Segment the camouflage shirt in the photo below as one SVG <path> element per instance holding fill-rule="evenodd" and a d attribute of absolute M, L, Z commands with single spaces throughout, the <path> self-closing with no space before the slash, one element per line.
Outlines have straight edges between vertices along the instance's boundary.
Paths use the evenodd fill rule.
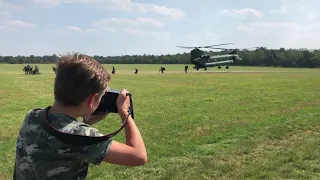
<path fill-rule="evenodd" d="M 67 145 L 49 134 L 48 132 L 44 130 L 40 124 L 40 120 L 37 112 L 31 110 L 26 116 L 24 120 L 18 136 L 18 140 L 16 146 L 15 177 L 17 180 L 56 179 L 62 180 L 63 179 L 71 179 L 82 180 L 86 179 L 89 163 L 96 165 L 100 164 L 108 151 L 112 141 L 111 139 L 96 144 L 83 146 L 77 146 Z M 100 134 L 97 129 L 93 128 L 86 124 L 64 115 L 53 115 L 49 114 L 46 120 L 56 129 L 65 133 L 90 136 L 104 136 Z"/>

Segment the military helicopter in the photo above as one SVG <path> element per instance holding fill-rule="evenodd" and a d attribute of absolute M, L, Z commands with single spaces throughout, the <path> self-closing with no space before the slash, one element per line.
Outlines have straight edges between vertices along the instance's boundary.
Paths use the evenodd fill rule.
<path fill-rule="evenodd" d="M 191 56 L 190 63 L 194 64 L 194 69 L 199 70 L 200 68 L 204 68 L 204 70 L 207 70 L 207 67 L 213 67 L 218 66 L 218 69 L 221 69 L 221 66 L 226 65 L 226 69 L 230 69 L 229 68 L 228 64 L 232 64 L 236 61 L 240 61 L 242 60 L 236 52 L 240 49 L 235 49 L 217 48 L 214 46 L 219 46 L 232 44 L 234 43 L 227 43 L 223 44 L 220 44 L 208 46 L 196 47 L 176 46 L 182 48 L 193 49 L 190 53 Z M 220 49 L 225 50 L 229 50 L 230 52 L 226 54 L 212 56 L 208 54 L 204 54 L 204 51 L 200 50 L 200 48 Z"/>

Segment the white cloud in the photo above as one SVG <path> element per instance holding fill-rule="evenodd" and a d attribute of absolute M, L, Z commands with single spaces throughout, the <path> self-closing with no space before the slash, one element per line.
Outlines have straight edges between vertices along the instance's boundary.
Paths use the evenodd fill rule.
<path fill-rule="evenodd" d="M 162 37 L 169 35 L 169 33 L 167 32 L 151 32 L 143 31 L 139 29 L 129 28 L 124 28 L 126 29 L 122 29 L 122 33 L 123 32 L 130 35 L 137 36 L 147 36 Z"/>
<path fill-rule="evenodd" d="M 271 8 L 270 13 L 275 14 L 284 14 L 288 13 L 288 10 L 285 4 L 284 4 L 282 5 L 281 5 L 279 9 L 272 9 Z"/>
<path fill-rule="evenodd" d="M 54 34 L 63 35 L 67 35 L 77 33 L 92 33 L 108 31 L 107 32 L 115 33 L 116 31 L 114 29 L 110 28 L 102 27 L 104 28 L 89 28 L 85 29 L 77 26 L 67 26 L 60 28 L 51 32 Z"/>
<path fill-rule="evenodd" d="M 220 36 L 221 35 L 210 32 L 206 32 L 206 35 L 212 37 L 216 38 L 220 38 Z"/>
<path fill-rule="evenodd" d="M 24 8 L 25 7 L 18 5 L 14 4 L 4 0 L 0 0 L 0 11 L 8 11 L 23 10 Z"/>
<path fill-rule="evenodd" d="M 150 12 L 170 17 L 174 19 L 179 19 L 185 16 L 185 14 L 182 10 L 175 8 L 168 8 L 168 7 L 151 4 L 150 4 L 137 3 L 133 4 L 131 8 L 137 9 L 138 11 L 142 13 L 146 13 Z"/>
<path fill-rule="evenodd" d="M 59 35 L 72 35 L 76 33 L 102 33 L 106 32 L 113 33 L 124 33 L 129 35 L 138 36 L 146 36 L 163 37 L 168 35 L 168 32 L 160 31 L 161 32 L 145 31 L 144 30 L 130 27 L 120 27 L 116 28 L 116 29 L 105 26 L 96 27 L 90 28 L 85 29 L 77 26 L 66 26 L 52 31 L 50 31 L 54 34 Z"/>
<path fill-rule="evenodd" d="M 139 26 L 144 25 L 150 25 L 158 28 L 162 28 L 164 26 L 163 23 L 160 22 L 156 20 L 149 18 L 138 18 L 132 19 L 114 18 L 107 18 L 109 19 L 104 19 L 98 20 L 92 23 L 96 27 L 108 26 L 113 25 L 127 25 L 131 26 L 135 25 Z"/>
<path fill-rule="evenodd" d="M 11 14 L 7 12 L 0 12 L 0 20 L 11 18 Z"/>
<path fill-rule="evenodd" d="M 143 35 L 144 33 L 140 30 L 135 29 L 131 28 L 127 28 L 122 30 L 125 31 L 123 32 L 133 35 Z"/>
<path fill-rule="evenodd" d="M 259 29 L 266 31 L 275 30 L 279 31 L 294 32 L 309 33 L 310 31 L 311 30 L 315 28 L 320 28 L 320 24 L 304 24 L 306 25 L 295 23 L 289 23 L 271 22 L 254 22 L 256 23 L 252 23 L 246 26 L 245 25 L 247 31 L 253 31 Z"/>
<path fill-rule="evenodd" d="M 247 8 L 243 9 L 239 9 L 223 10 L 219 11 L 224 14 L 228 15 L 236 19 L 244 19 L 249 17 L 252 16 L 259 19 L 263 17 L 263 13 L 255 9 L 250 8 Z"/>
<path fill-rule="evenodd" d="M 269 12 L 272 14 L 280 14 L 297 13 L 306 11 L 308 12 L 313 11 L 313 8 L 319 6 L 319 1 L 313 1 L 303 0 L 305 1 L 299 0 L 280 0 L 280 4 L 281 3 L 278 8 L 272 8 Z"/>
<path fill-rule="evenodd" d="M 305 47 L 310 48 L 315 48 L 320 45 L 318 38 L 320 38 L 320 23 L 308 24 L 304 24 L 285 22 L 287 23 L 271 22 L 257 22 L 246 25 L 241 24 L 237 28 L 242 31 L 241 37 L 246 39 L 246 43 L 255 46 L 260 46 L 261 42 L 264 44 L 268 44 L 269 47 L 286 47 L 301 48 Z"/>
<path fill-rule="evenodd" d="M 164 25 L 160 22 L 150 18 L 136 18 L 132 19 L 118 18 L 109 18 L 107 19 L 101 19 L 93 22 L 91 27 L 86 29 L 76 26 L 66 26 L 59 29 L 53 31 L 54 34 L 59 34 L 66 35 L 68 34 L 77 32 L 78 33 L 87 33 L 106 32 L 115 33 L 119 31 L 125 32 L 125 33 L 134 35 L 143 34 L 147 34 L 141 29 L 144 29 L 144 26 L 149 27 L 155 27 L 158 29 L 163 27 Z"/>
<path fill-rule="evenodd" d="M 315 19 L 319 17 L 320 16 L 316 13 L 309 13 L 308 15 L 307 13 L 307 18 L 311 19 Z"/>
<path fill-rule="evenodd" d="M 54 6 L 58 5 L 63 1 L 61 0 L 32 0 L 34 3 L 43 5 L 48 6 Z"/>
<path fill-rule="evenodd" d="M 141 3 L 133 2 L 130 0 L 31 0 L 34 2 L 32 3 L 40 4 L 48 6 L 53 6 L 58 5 L 64 3 L 80 3 L 93 4 L 97 4 L 99 7 L 116 9 L 129 12 L 137 12 L 145 14 L 146 13 L 152 13 L 169 17 L 173 19 L 179 19 L 185 16 L 185 13 L 180 9 L 175 8 L 171 8 L 164 6 L 157 5 L 148 3 Z"/>
<path fill-rule="evenodd" d="M 14 3 L 3 0 L 0 0 L 0 30 L 2 30 L 7 29 L 7 30 L 15 28 L 33 28 L 37 27 L 37 25 L 32 23 L 25 22 L 17 19 L 13 19 L 11 13 L 11 12 L 16 11 L 23 10 L 24 8 L 23 6 L 15 4 Z"/>
<path fill-rule="evenodd" d="M 214 28 L 204 28 L 202 32 L 200 30 L 199 33 L 202 33 L 198 35 L 202 36 L 200 35 L 203 34 L 207 35 L 205 36 L 210 36 L 210 38 L 218 38 L 222 37 L 218 34 L 213 31 L 215 31 Z"/>
<path fill-rule="evenodd" d="M 33 28 L 37 27 L 37 25 L 32 23 L 28 23 L 20 20 L 13 19 L 11 18 L 11 14 L 7 12 L 0 12 L 0 29 L 4 29 L 19 28 Z"/>
<path fill-rule="evenodd" d="M 13 27 L 22 28 L 33 28 L 38 27 L 35 24 L 31 23 L 27 23 L 20 20 L 3 20 L 5 21 L 0 21 L 0 23 L 4 25 L 5 26 Z"/>

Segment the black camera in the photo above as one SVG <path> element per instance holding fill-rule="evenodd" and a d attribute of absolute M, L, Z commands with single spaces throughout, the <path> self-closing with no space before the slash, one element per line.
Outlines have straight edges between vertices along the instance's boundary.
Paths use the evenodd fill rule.
<path fill-rule="evenodd" d="M 93 114 L 96 114 L 100 112 L 118 113 L 117 104 L 117 99 L 121 91 L 118 90 L 108 89 L 106 93 L 102 96 L 101 101 L 98 107 L 94 112 Z M 130 97 L 130 105 L 129 110 L 132 117 L 133 118 L 134 118 L 133 109 L 133 103 L 131 95 L 131 93 L 129 93 L 126 95 Z"/>
<path fill-rule="evenodd" d="M 104 141 L 109 139 L 113 137 L 119 133 L 125 126 L 127 123 L 127 121 L 130 114 L 133 120 L 134 119 L 133 106 L 132 98 L 130 92 L 125 95 L 130 97 L 130 107 L 128 107 L 128 113 L 129 113 L 125 121 L 124 121 L 119 129 L 109 134 L 102 136 L 95 137 L 89 136 L 82 136 L 70 134 L 65 133 L 61 132 L 50 125 L 47 121 L 47 115 L 48 111 L 50 108 L 50 106 L 42 110 L 38 108 L 33 110 L 41 110 L 39 115 L 41 119 L 41 124 L 46 131 L 47 131 L 58 139 L 65 143 L 75 145 L 73 146 L 84 145 L 90 145 Z M 98 107 L 92 114 L 96 114 L 100 112 L 103 112 L 118 113 L 117 104 L 116 105 L 117 99 L 118 97 L 121 92 L 122 91 L 116 90 L 108 89 L 104 95 L 102 96 L 101 101 Z"/>

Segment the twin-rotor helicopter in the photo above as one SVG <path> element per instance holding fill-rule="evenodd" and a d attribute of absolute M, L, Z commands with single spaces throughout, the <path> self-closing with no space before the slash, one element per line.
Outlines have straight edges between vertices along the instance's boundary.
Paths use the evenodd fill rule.
<path fill-rule="evenodd" d="M 238 49 L 234 49 L 218 48 L 214 46 L 219 46 L 232 44 L 234 43 L 227 43 L 223 44 L 220 44 L 208 46 L 192 47 L 180 46 L 176 46 L 182 48 L 192 49 L 190 53 L 191 57 L 190 62 L 192 64 L 194 64 L 194 69 L 198 70 L 203 67 L 205 71 L 209 67 L 213 67 L 218 66 L 218 69 L 221 69 L 221 66 L 226 65 L 226 69 L 230 69 L 229 68 L 228 64 L 231 64 L 237 61 L 241 61 L 242 60 L 237 53 Z M 204 51 L 200 50 L 200 48 L 204 48 L 217 49 L 226 50 L 230 51 L 226 54 L 212 56 L 208 54 L 204 54 Z M 256 48 L 258 47 L 253 47 Z"/>

